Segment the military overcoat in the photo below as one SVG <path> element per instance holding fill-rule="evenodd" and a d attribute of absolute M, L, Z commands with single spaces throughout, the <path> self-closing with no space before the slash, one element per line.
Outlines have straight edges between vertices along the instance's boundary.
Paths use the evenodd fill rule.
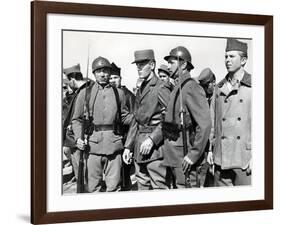
<path fill-rule="evenodd" d="M 135 101 L 134 114 L 138 125 L 138 129 L 137 134 L 135 141 L 134 156 L 138 163 L 144 163 L 163 158 L 163 155 L 161 147 L 163 144 L 163 136 L 161 126 L 161 120 L 164 112 L 168 103 L 169 99 L 170 92 L 169 85 L 162 81 L 154 74 L 152 78 L 147 83 L 143 83 L 137 92 Z M 141 155 L 139 151 L 140 147 L 144 140 L 149 137 L 151 138 L 154 144 L 153 148 L 149 155 L 145 156 Z"/>
<path fill-rule="evenodd" d="M 197 162 L 202 156 L 210 134 L 211 126 L 211 122 L 209 106 L 203 89 L 195 80 L 191 79 L 183 86 L 182 91 L 182 104 L 184 109 L 186 113 L 185 120 L 186 127 L 188 127 L 186 133 L 187 131 L 188 157 L 194 163 L 198 163 Z M 180 132 L 178 138 L 175 140 L 170 140 L 167 138 L 165 138 L 164 151 L 164 164 L 171 167 L 181 167 L 184 155 L 183 150 L 183 145 L 182 132 Z M 179 85 L 176 85 L 171 95 L 166 114 L 165 119 L 166 122 L 177 124 L 178 127 L 180 127 L 180 101 L 181 95 L 175 93 L 179 93 Z M 188 71 L 180 75 L 181 84 L 191 77 Z"/>
<path fill-rule="evenodd" d="M 218 90 L 215 97 L 212 102 L 211 107 L 211 112 L 213 123 L 213 127 L 210 139 L 213 147 L 214 162 L 223 169 L 241 168 L 245 169 L 248 165 L 251 158 L 251 116 L 252 112 L 251 103 L 252 96 L 251 79 L 251 75 L 245 72 L 243 77 L 237 86 L 230 91 L 227 86 L 228 74 L 218 85 Z"/>

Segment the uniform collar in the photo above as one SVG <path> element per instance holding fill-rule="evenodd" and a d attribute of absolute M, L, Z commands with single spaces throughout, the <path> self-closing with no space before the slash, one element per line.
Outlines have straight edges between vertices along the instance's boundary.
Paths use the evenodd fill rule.
<path fill-rule="evenodd" d="M 251 74 L 250 74 L 246 71 L 245 70 L 243 77 L 240 82 L 240 84 L 248 87 L 251 87 Z M 223 80 L 222 80 L 218 83 L 218 87 L 221 88 L 229 79 L 230 74 L 228 73 Z"/>
<path fill-rule="evenodd" d="M 109 84 L 111 83 L 106 84 L 104 87 L 96 82 L 96 85 L 99 90 L 104 90 L 102 89 L 113 87 Z"/>

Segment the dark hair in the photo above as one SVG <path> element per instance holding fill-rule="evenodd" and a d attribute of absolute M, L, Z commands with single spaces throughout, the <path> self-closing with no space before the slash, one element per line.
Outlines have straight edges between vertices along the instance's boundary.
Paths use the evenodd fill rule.
<path fill-rule="evenodd" d="M 83 76 L 81 72 L 73 72 L 75 73 L 71 73 L 67 74 L 67 78 L 70 80 L 72 78 L 74 78 L 76 80 L 83 80 Z"/>

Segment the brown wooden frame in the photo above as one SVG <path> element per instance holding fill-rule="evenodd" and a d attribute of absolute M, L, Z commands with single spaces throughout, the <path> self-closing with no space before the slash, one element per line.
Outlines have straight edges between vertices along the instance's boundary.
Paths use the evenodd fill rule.
<path fill-rule="evenodd" d="M 36 1 L 31 3 L 31 116 L 31 223 L 36 224 L 83 221 L 146 217 L 169 216 L 193 214 L 254 210 L 273 209 L 273 16 L 209 12 L 165 9 L 128 7 L 86 4 Z M 261 200 L 215 203 L 178 205 L 161 206 L 130 208 L 75 211 L 57 212 L 48 213 L 46 210 L 47 190 L 46 175 L 47 170 L 46 165 L 47 146 L 46 139 L 47 128 L 46 114 L 47 110 L 46 105 L 46 73 L 47 69 L 46 65 L 47 55 L 46 42 L 47 44 L 46 19 L 48 13 L 106 16 L 168 20 L 183 21 L 192 21 L 235 24 L 241 24 L 260 25 L 265 27 L 265 72 L 265 138 L 265 156 L 264 160 L 265 166 L 265 199 Z"/>

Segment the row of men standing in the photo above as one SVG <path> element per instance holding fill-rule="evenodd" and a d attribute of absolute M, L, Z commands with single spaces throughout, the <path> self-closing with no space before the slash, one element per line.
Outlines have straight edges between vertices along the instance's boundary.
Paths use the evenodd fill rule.
<path fill-rule="evenodd" d="M 128 177 L 129 165 L 126 174 L 122 173 L 122 160 L 124 165 L 128 165 L 133 161 L 138 190 L 196 187 L 204 186 L 207 165 L 214 169 L 214 186 L 245 185 L 251 184 L 251 76 L 244 69 L 248 57 L 247 52 L 247 44 L 235 39 L 227 39 L 225 58 L 225 63 L 228 73 L 224 79 L 215 86 L 215 76 L 209 68 L 203 70 L 199 77 L 199 84 L 191 78 L 190 71 L 194 68 L 190 52 L 183 46 L 176 47 L 164 58 L 169 66 L 160 67 L 159 72 L 168 72 L 174 83 L 164 82 L 154 73 L 156 64 L 153 50 L 140 50 L 134 52 L 136 66 L 141 84 L 136 92 L 136 96 L 120 84 L 120 68 L 103 57 L 96 58 L 92 64 L 92 71 L 95 77 L 95 82 L 83 80 L 81 73 L 73 67 L 63 70 L 70 82 L 78 84 L 76 93 L 72 100 L 64 121 L 64 147 L 70 147 L 73 162 L 78 161 L 80 151 L 87 151 L 85 162 L 85 183 L 87 192 L 94 192 L 101 191 L 104 183 L 107 191 L 117 191 L 121 189 L 121 175 Z M 90 121 L 86 134 L 86 139 L 83 135 L 84 121 Z M 183 153 L 185 143 L 188 153 Z"/>

